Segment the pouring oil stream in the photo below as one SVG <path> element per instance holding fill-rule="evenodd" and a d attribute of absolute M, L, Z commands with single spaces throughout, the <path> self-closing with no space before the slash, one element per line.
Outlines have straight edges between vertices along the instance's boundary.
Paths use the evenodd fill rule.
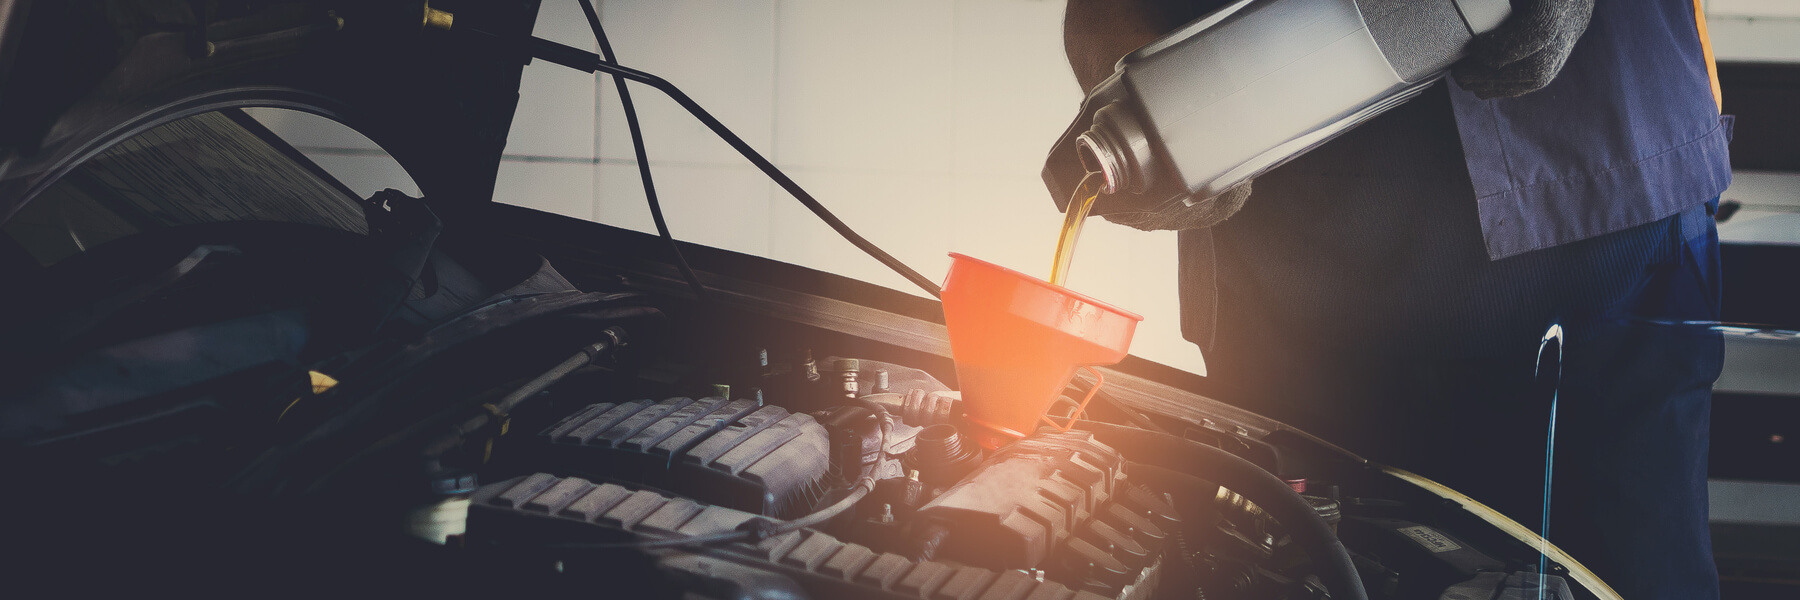
<path fill-rule="evenodd" d="M 1095 172 L 1088 172 L 1076 187 L 1067 206 L 1065 217 L 1058 239 L 1049 281 L 1052 285 L 1062 286 L 1066 280 L 1076 244 L 1084 222 L 1099 194 L 1098 188 L 1090 188 L 1090 184 L 1099 173 Z"/>

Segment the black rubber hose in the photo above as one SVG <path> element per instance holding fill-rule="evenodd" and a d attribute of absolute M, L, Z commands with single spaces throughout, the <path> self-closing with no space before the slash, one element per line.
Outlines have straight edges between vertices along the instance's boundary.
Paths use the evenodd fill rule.
<path fill-rule="evenodd" d="M 758 537 L 765 538 L 783 534 L 804 528 L 818 526 L 845 512 L 869 494 L 874 489 L 875 481 L 872 477 L 862 477 L 846 496 L 833 504 L 796 519 L 778 524 L 763 531 Z"/>
<path fill-rule="evenodd" d="M 443 426 L 440 418 L 428 416 L 378 440 L 366 440 L 367 424 L 398 405 L 408 410 L 435 408 L 407 402 L 418 370 L 454 351 L 473 346 L 497 330 L 552 318 L 580 330 L 616 322 L 625 323 L 664 316 L 656 309 L 643 306 L 608 306 L 603 304 L 638 298 L 631 294 L 577 294 L 569 295 L 542 295 L 489 309 L 486 315 L 439 324 L 415 342 L 370 365 L 348 371 L 340 380 L 346 382 L 328 392 L 343 406 L 339 412 L 310 427 L 296 439 L 271 447 L 227 480 L 226 486 L 238 493 L 278 495 L 301 490 L 317 489 L 331 474 L 347 469 L 351 464 L 395 446 L 403 440 L 418 439 Z M 311 479 L 314 483 L 303 486 L 295 482 Z"/>
<path fill-rule="evenodd" d="M 467 436 L 487 426 L 494 418 L 506 415 L 523 402 L 562 380 L 579 369 L 594 363 L 597 359 L 623 343 L 624 331 L 618 327 L 610 327 L 602 331 L 607 338 L 587 346 L 555 366 L 515 389 L 499 400 L 489 405 L 488 412 L 479 414 L 460 424 L 433 443 L 426 446 L 423 454 L 434 459 L 461 444 Z"/>
<path fill-rule="evenodd" d="M 879 419 L 878 433 L 879 437 L 879 443 L 878 450 L 883 457 L 887 456 L 887 444 L 894 420 L 884 405 L 864 397 L 849 400 L 850 405 L 864 408 Z"/>
<path fill-rule="evenodd" d="M 1213 484 L 1232 490 L 1258 505 L 1282 525 L 1313 563 L 1318 576 L 1335 600 L 1367 600 L 1366 591 L 1346 549 L 1328 525 L 1300 495 L 1281 479 L 1250 462 L 1219 448 L 1157 432 L 1100 422 L 1085 421 L 1077 427 L 1093 433 L 1102 441 L 1138 463 L 1131 474 L 1134 481 L 1180 488 L 1205 495 L 1205 486 Z"/>
<path fill-rule="evenodd" d="M 624 80 L 614 76 L 615 86 L 627 123 L 646 200 L 659 235 L 666 243 L 682 275 L 696 295 L 703 300 L 707 298 L 707 291 L 685 258 L 667 226 L 655 187 L 640 125 L 634 103 Z M 601 53 L 602 59 L 609 62 L 617 62 L 608 38 L 604 32 L 597 12 L 591 0 L 579 0 Z"/>

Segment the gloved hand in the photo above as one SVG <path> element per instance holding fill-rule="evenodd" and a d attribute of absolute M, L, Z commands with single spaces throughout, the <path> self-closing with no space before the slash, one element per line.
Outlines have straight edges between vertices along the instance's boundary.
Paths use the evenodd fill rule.
<path fill-rule="evenodd" d="M 1595 0 L 1525 0 L 1514 2 L 1515 12 L 1495 29 L 1477 37 L 1470 43 L 1468 55 L 1453 67 L 1453 77 L 1459 85 L 1483 99 L 1519 96 L 1545 87 L 1562 68 L 1577 40 L 1588 27 Z"/>
<path fill-rule="evenodd" d="M 1217 196 L 1199 201 L 1190 206 L 1180 201 L 1174 201 L 1154 211 L 1109 213 L 1102 216 L 1108 221 L 1146 231 L 1203 229 L 1214 226 L 1235 214 L 1242 208 L 1250 195 L 1253 179 L 1245 181 Z"/>

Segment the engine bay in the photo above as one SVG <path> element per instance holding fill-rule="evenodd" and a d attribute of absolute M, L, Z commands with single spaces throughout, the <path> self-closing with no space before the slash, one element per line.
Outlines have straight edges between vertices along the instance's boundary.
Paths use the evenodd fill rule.
<path fill-rule="evenodd" d="M 43 317 L 13 325 L 7 411 L 9 527 L 34 556 L 11 566 L 82 586 L 177 587 L 211 593 L 319 592 L 701 598 L 1268 598 L 1484 599 L 1537 597 L 1539 551 L 1469 506 L 1305 436 L 1206 412 L 1166 414 L 1131 399 L 1162 393 L 1121 374 L 1097 392 L 1091 379 L 1072 380 L 1044 428 L 996 447 L 983 447 L 968 434 L 948 357 L 847 326 L 824 299 L 774 305 L 718 276 L 714 298 L 696 299 L 606 252 L 556 241 L 557 228 L 604 227 L 516 209 L 497 213 L 540 238 L 527 243 L 443 233 L 416 200 L 389 193 L 367 201 L 370 236 L 355 243 L 322 228 L 254 224 L 177 228 L 125 239 L 48 268 L 32 306 L 11 312 Z M 1548 598 L 1592 597 L 1553 561 L 1542 579 Z M 283 277 L 247 288 L 245 272 L 312 273 L 334 278 Z M 268 350 L 278 330 L 306 340 Z"/>
<path fill-rule="evenodd" d="M 684 590 L 731 590 L 720 597 L 995 598 L 1334 598 L 1302 544 L 1269 511 L 1237 492 L 1165 467 L 1135 462 L 1091 431 L 1050 427 L 992 451 L 969 445 L 953 423 L 960 397 L 922 372 L 870 359 L 801 359 L 792 371 L 771 365 L 772 376 L 748 398 L 690 397 L 598 403 L 583 407 L 514 442 L 518 475 L 483 485 L 439 510 L 468 511 L 462 532 L 414 531 L 423 536 L 445 535 L 468 548 L 557 548 L 591 557 L 554 559 L 559 574 L 618 568 L 601 556 L 633 547 L 691 539 L 699 542 L 663 550 L 655 565 Z M 1282 481 L 1346 546 L 1370 598 L 1488 598 L 1507 590 L 1536 592 L 1530 565 L 1498 559 L 1452 533 L 1412 520 L 1421 508 L 1388 498 L 1348 497 L 1332 479 Z M 867 496 L 820 526 L 738 541 L 709 541 L 765 519 L 797 519 L 852 494 L 857 478 L 875 481 Z M 1559 576 L 1547 597 L 1574 598 Z M 1110 426 L 1114 434 L 1158 435 L 1130 427 Z M 770 402 L 766 389 L 782 389 L 787 406 Z M 910 384 L 931 386 L 895 390 L 896 371 Z"/>

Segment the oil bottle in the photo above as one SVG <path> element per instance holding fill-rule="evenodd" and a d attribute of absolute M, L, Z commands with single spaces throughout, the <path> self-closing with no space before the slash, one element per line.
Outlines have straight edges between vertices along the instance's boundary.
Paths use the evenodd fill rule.
<path fill-rule="evenodd" d="M 1510 14 L 1509 0 L 1239 0 L 1165 35 L 1121 59 L 1114 72 L 1085 98 L 1081 113 L 1051 151 L 1042 175 L 1060 209 L 1086 196 L 1075 192 L 1086 172 L 1099 172 L 1098 197 L 1091 214 L 1157 210 L 1172 202 L 1191 203 L 1217 195 L 1320 144 L 1405 101 L 1442 77 L 1474 36 L 1495 28 Z"/>

